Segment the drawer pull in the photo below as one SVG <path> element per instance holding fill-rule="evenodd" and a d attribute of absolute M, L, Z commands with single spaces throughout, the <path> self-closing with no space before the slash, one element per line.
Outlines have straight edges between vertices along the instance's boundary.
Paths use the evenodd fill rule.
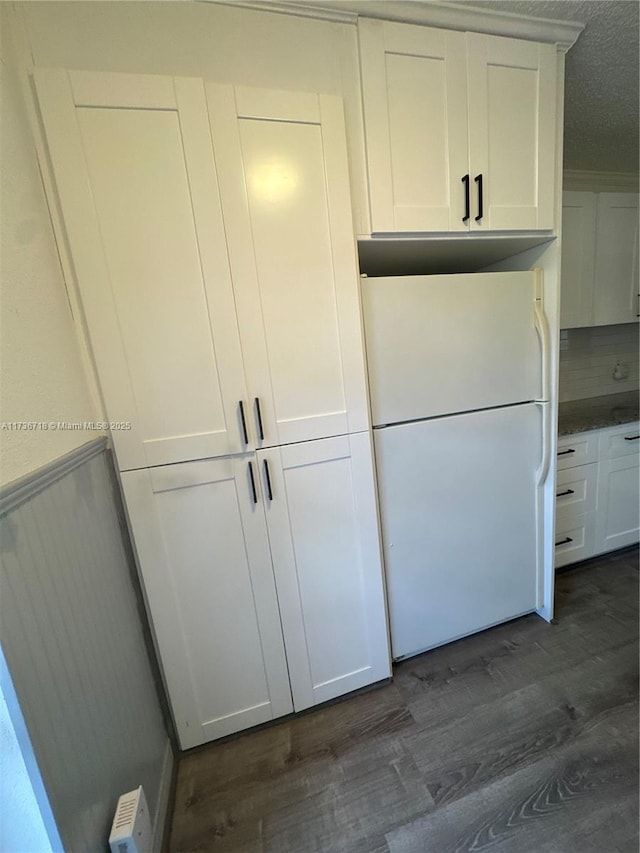
<path fill-rule="evenodd" d="M 575 449 L 567 449 L 569 450 L 559 451 L 557 453 L 558 456 L 572 454 L 576 452 Z"/>
<path fill-rule="evenodd" d="M 264 441 L 264 432 L 261 412 L 260 403 L 259 397 L 255 397 L 255 402 L 254 400 L 256 414 L 259 437 L 261 441 Z"/>
<path fill-rule="evenodd" d="M 566 544 L 570 543 L 574 540 L 570 537 L 564 537 L 566 538 L 555 543 L 555 547 Z"/>
<path fill-rule="evenodd" d="M 632 441 L 640 439 L 640 435 L 636 435 L 634 436 L 625 436 L 624 439 L 626 441 Z"/>
<path fill-rule="evenodd" d="M 567 496 L 575 493 L 573 489 L 568 489 L 564 491 L 559 493 L 556 493 L 556 497 L 558 497 Z"/>
<path fill-rule="evenodd" d="M 462 222 L 465 223 L 469 220 L 470 216 L 470 185 L 469 181 L 470 177 L 468 173 L 467 175 L 463 176 L 461 180 L 465 187 L 465 215 L 462 219 Z"/>

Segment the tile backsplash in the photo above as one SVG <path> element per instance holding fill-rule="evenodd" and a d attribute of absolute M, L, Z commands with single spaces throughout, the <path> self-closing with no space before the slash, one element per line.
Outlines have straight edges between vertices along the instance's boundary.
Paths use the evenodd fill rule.
<path fill-rule="evenodd" d="M 560 331 L 559 396 L 560 402 L 622 392 L 638 389 L 639 379 L 638 361 L 639 357 L 639 328 L 637 323 L 570 329 Z M 623 372 L 628 371 L 627 378 L 615 380 L 613 376 L 618 361 Z"/>

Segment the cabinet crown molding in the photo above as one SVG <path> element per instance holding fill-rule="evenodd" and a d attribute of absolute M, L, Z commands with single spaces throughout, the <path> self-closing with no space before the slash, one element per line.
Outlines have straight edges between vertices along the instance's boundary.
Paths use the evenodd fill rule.
<path fill-rule="evenodd" d="M 555 44 L 561 52 L 566 53 L 577 40 L 585 25 L 579 22 L 555 20 L 525 16 L 513 13 L 482 9 L 444 0 L 427 0 L 423 3 L 412 0 L 318 0 L 297 0 L 239 0 L 227 2 L 222 1 L 224 5 L 354 24 L 360 16 L 398 22 L 497 35 Z M 220 2 L 220 0 L 201 0 L 201 2 Z"/>

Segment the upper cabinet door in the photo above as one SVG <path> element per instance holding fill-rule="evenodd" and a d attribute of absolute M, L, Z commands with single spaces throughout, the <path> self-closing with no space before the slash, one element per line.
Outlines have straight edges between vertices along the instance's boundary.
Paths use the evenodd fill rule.
<path fill-rule="evenodd" d="M 470 171 L 474 185 L 474 202 L 472 206 L 471 227 L 477 230 L 550 229 L 554 227 L 556 127 L 556 52 L 554 46 L 501 37 L 467 33 Z M 482 186 L 482 211 L 478 196 Z"/>
<path fill-rule="evenodd" d="M 591 325 L 594 275 L 594 252 L 596 220 L 596 211 L 595 194 L 588 192 L 564 192 L 563 196 L 562 221 L 561 294 L 561 309 L 560 324 L 561 328 L 585 327 Z"/>
<path fill-rule="evenodd" d="M 513 39 L 363 19 L 359 23 L 363 96 L 372 232 L 439 232 L 553 229 L 554 223 L 556 130 L 556 47 Z"/>
<path fill-rule="evenodd" d="M 355 247 L 351 212 L 342 103 L 337 97 L 207 84 L 207 94 L 233 278 L 244 360 L 258 447 L 297 442 L 366 429 L 368 422 L 365 375 Z"/>
<path fill-rule="evenodd" d="M 246 448 L 239 404 L 246 397 L 240 347 L 203 83 L 195 79 L 35 70 L 36 86 L 64 220 L 108 418 L 112 421 L 130 422 L 131 428 L 112 432 L 120 469 L 128 469 L 238 452 Z"/>
<path fill-rule="evenodd" d="M 634 193 L 600 193 L 597 199 L 597 224 L 595 254 L 593 325 L 601 325 L 636 322 L 640 313 L 640 303 L 638 275 L 638 195 Z"/>
<path fill-rule="evenodd" d="M 360 20 L 359 25 L 361 64 L 372 228 L 372 232 L 466 231 L 468 227 L 465 212 L 466 177 L 468 181 L 465 33 L 372 20 Z"/>

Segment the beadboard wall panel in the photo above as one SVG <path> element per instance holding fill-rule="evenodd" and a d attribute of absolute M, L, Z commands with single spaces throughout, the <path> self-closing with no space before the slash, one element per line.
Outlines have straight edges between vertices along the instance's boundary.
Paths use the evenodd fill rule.
<path fill-rule="evenodd" d="M 639 357 L 639 329 L 636 323 L 564 330 L 560 334 L 559 391 L 560 402 L 616 393 L 638 389 L 639 379 L 638 363 Z M 617 361 L 628 368 L 628 378 L 621 380 L 614 380 L 613 375 Z"/>
<path fill-rule="evenodd" d="M 152 819 L 166 808 L 166 778 L 171 771 L 172 755 L 146 645 L 133 582 L 131 558 L 122 522 L 120 498 L 105 440 L 93 442 L 61 461 L 0 495 L 0 638 L 58 828 L 66 850 L 104 850 L 119 795 L 140 785 L 144 787 Z"/>

